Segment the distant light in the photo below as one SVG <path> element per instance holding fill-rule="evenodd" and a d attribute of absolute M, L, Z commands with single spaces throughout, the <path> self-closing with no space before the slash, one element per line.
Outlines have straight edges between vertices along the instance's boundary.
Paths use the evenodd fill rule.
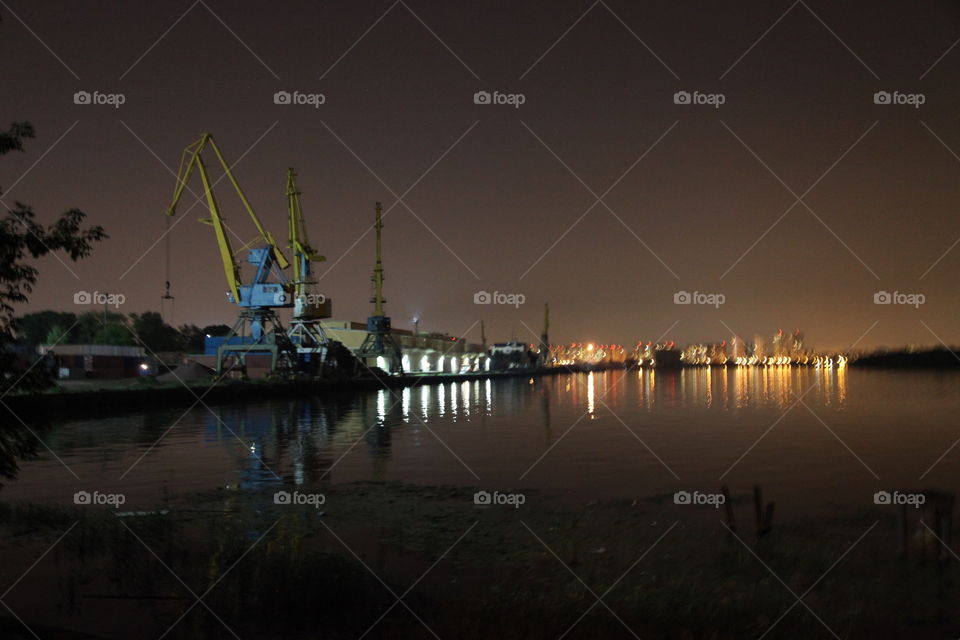
<path fill-rule="evenodd" d="M 595 347 L 593 343 L 588 343 L 587 347 L 588 351 L 593 351 Z"/>
<path fill-rule="evenodd" d="M 205 334 L 206 338 L 210 338 L 212 337 L 211 334 Z"/>
<path fill-rule="evenodd" d="M 142 363 L 138 366 L 140 366 L 140 369 L 145 371 L 149 369 L 149 365 L 145 363 Z"/>

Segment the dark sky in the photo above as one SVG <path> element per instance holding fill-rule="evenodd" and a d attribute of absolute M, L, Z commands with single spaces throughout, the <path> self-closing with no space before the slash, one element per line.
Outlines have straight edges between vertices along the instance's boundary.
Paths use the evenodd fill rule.
<path fill-rule="evenodd" d="M 29 119 L 39 131 L 26 153 L 0 159 L 3 199 L 30 203 L 45 221 L 75 205 L 112 236 L 71 272 L 48 257 L 28 309 L 84 310 L 72 304 L 75 290 L 122 292 L 125 312 L 158 309 L 164 281 L 164 243 L 147 252 L 163 232 L 176 167 L 182 148 L 207 130 L 214 133 L 231 162 L 248 152 L 234 170 L 262 219 L 278 237 L 285 237 L 284 170 L 296 166 L 312 240 L 330 262 L 318 266 L 337 318 L 361 320 L 368 314 L 373 247 L 373 202 L 384 202 L 387 309 L 399 328 L 420 315 L 420 328 L 461 334 L 483 317 L 490 340 L 533 339 L 524 324 L 539 333 L 544 300 L 551 302 L 553 340 L 631 343 L 667 335 L 681 343 L 800 328 L 817 347 L 960 343 L 959 247 L 943 255 L 960 237 L 960 129 L 958 125 L 960 9 L 956 2 L 550 2 L 197 2 L 0 2 L 0 70 L 4 86 L 0 123 Z M 211 229 L 195 221 L 204 211 L 187 194 L 171 238 L 175 323 L 229 323 L 233 318 Z M 230 225 L 246 240 L 254 235 L 225 182 L 216 189 Z M 280 90 L 325 94 L 323 106 L 276 105 L 272 95 Z M 474 305 L 477 290 L 524 294 L 523 307 Z M 722 307 L 673 304 L 675 291 L 723 293 Z M 524 94 L 523 106 L 473 104 L 477 90 Z M 921 307 L 873 304 L 875 291 L 924 294 Z M 79 90 L 124 94 L 123 106 L 73 104 Z M 878 90 L 924 95 L 923 106 L 873 104 Z M 721 107 L 673 103 L 679 90 L 725 96 Z"/>

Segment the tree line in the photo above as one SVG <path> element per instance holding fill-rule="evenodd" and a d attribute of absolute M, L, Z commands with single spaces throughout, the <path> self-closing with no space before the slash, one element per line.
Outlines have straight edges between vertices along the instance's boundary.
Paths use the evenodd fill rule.
<path fill-rule="evenodd" d="M 87 344 L 129 346 L 143 346 L 152 352 L 177 352 L 198 353 L 203 351 L 205 336 L 226 336 L 230 330 L 230 326 L 219 324 L 200 327 L 187 323 L 175 328 L 165 322 L 160 313 L 153 311 L 125 314 L 108 310 L 88 311 L 78 314 L 63 311 L 46 310 L 23 315 L 16 319 L 16 342 L 24 346 L 68 344 Z"/>

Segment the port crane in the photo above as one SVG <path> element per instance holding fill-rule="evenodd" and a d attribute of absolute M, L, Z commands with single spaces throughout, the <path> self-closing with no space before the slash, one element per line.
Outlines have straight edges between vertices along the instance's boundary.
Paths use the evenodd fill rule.
<path fill-rule="evenodd" d="M 297 362 L 297 349 L 284 329 L 275 309 L 294 307 L 294 295 L 297 285 L 289 281 L 283 271 L 289 264 L 270 232 L 264 228 L 244 193 L 219 147 L 210 133 L 203 133 L 199 139 L 186 147 L 182 154 L 172 201 L 166 212 L 168 216 L 174 216 L 179 202 L 194 172 L 199 173 L 210 216 L 199 220 L 213 226 L 228 287 L 227 299 L 240 307 L 240 313 L 230 333 L 217 349 L 217 372 L 222 374 L 224 358 L 235 357 L 243 368 L 247 353 L 270 353 L 272 369 L 292 367 Z M 208 148 L 212 150 L 258 232 L 257 236 L 238 251 L 233 251 L 224 217 L 213 191 L 213 186 L 202 154 Z M 247 251 L 246 260 L 256 271 L 249 283 L 242 280 L 237 253 Z"/>
<path fill-rule="evenodd" d="M 329 318 L 332 305 L 330 300 L 316 291 L 316 283 L 311 274 L 311 263 L 325 261 L 326 257 L 317 253 L 313 248 L 309 240 L 302 211 L 300 199 L 301 193 L 297 187 L 295 169 L 289 168 L 287 172 L 287 196 L 289 248 L 293 257 L 293 278 L 291 282 L 293 299 L 293 317 L 287 334 L 300 353 L 321 354 L 331 343 L 323 329 L 320 319 Z"/>
<path fill-rule="evenodd" d="M 374 314 L 367 318 L 367 334 L 358 352 L 359 357 L 364 360 L 372 357 L 383 358 L 387 361 L 389 372 L 393 374 L 403 374 L 402 355 L 401 350 L 391 331 L 391 318 L 385 315 L 384 309 L 383 286 L 384 277 L 383 273 L 381 237 L 382 233 L 382 211 L 381 202 L 376 202 L 375 210 L 376 261 L 371 280 L 374 286 L 374 293 L 370 301 L 374 306 Z"/>

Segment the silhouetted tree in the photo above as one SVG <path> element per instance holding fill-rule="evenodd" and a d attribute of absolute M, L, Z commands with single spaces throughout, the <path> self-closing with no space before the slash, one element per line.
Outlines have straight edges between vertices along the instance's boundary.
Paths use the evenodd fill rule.
<path fill-rule="evenodd" d="M 137 342 L 143 345 L 151 352 L 162 352 L 179 351 L 183 345 L 182 335 L 174 328 L 164 322 L 160 313 L 153 311 L 148 311 L 140 314 L 131 313 L 130 318 L 133 331 L 137 337 Z"/>
<path fill-rule="evenodd" d="M 45 310 L 26 314 L 16 320 L 18 342 L 29 345 L 46 344 L 54 344 L 48 339 L 54 329 L 58 329 L 56 336 L 61 336 L 63 332 L 73 327 L 77 319 L 75 313 Z M 70 335 L 61 341 L 65 343 L 70 342 Z"/>
<path fill-rule="evenodd" d="M 16 200 L 12 208 L 6 207 L 0 220 L 0 386 L 4 391 L 15 382 L 21 391 L 49 386 L 50 380 L 44 368 L 37 367 L 22 375 L 32 363 L 25 363 L 23 357 L 12 350 L 17 328 L 14 305 L 25 303 L 37 280 L 38 270 L 30 261 L 56 251 L 64 252 L 73 262 L 89 255 L 94 243 L 108 237 L 101 226 L 81 227 L 86 216 L 80 209 L 72 208 L 50 225 L 44 225 L 36 221 L 34 211 L 27 205 Z M 34 136 L 33 126 L 25 122 L 12 123 L 8 131 L 0 133 L 0 155 L 13 151 L 23 151 L 23 141 Z"/>

